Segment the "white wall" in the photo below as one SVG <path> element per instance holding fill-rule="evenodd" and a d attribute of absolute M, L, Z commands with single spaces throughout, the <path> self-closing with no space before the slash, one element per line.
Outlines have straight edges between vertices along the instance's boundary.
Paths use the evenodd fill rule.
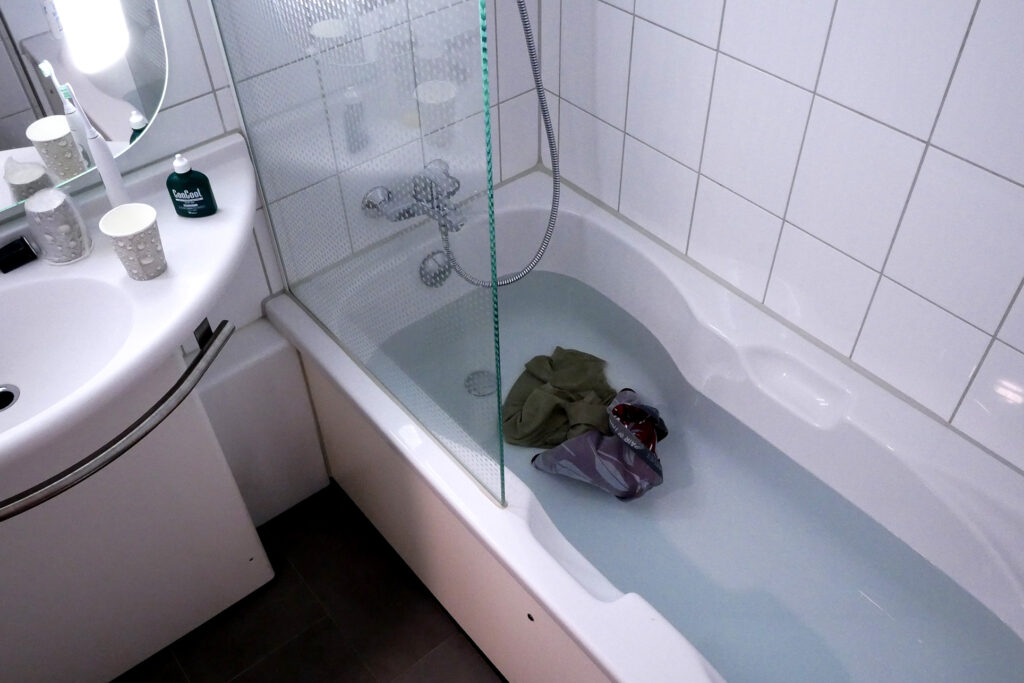
<path fill-rule="evenodd" d="M 1024 204 L 1024 60 L 1018 48 L 1024 38 L 1024 5 L 1014 0 L 860 0 L 806 0 L 800 3 L 723 0 L 543 0 L 543 63 L 547 89 L 558 96 L 562 171 L 567 179 L 661 240 L 667 250 L 701 265 L 729 285 L 1017 465 L 1024 468 Z"/>

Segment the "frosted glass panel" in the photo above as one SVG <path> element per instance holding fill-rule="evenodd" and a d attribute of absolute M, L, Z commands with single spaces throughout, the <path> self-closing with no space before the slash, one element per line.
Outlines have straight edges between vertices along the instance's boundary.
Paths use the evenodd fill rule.
<path fill-rule="evenodd" d="M 467 284 L 447 268 L 440 231 L 460 232 L 464 260 L 487 264 L 491 238 L 482 72 L 479 0 L 213 0 L 252 150 L 291 292 L 363 366 L 368 368 L 495 497 L 503 501 L 492 291 Z M 389 355 L 390 339 L 457 300 L 459 315 L 415 342 L 417 359 L 432 368 L 432 380 L 464 395 L 460 401 L 437 402 Z M 461 425 L 493 423 L 493 435 L 471 437 Z M 488 281 L 489 271 L 473 274 Z"/>

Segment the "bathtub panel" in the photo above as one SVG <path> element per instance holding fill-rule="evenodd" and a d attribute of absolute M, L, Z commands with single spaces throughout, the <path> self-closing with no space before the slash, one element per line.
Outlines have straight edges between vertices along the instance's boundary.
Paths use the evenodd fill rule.
<path fill-rule="evenodd" d="M 540 681 L 557 679 L 561 682 L 597 683 L 611 680 L 565 632 L 553 617 L 509 574 L 405 460 L 363 416 L 358 405 L 342 393 L 313 361 L 305 363 L 314 403 L 320 421 L 331 474 L 487 656 L 510 681 Z"/>

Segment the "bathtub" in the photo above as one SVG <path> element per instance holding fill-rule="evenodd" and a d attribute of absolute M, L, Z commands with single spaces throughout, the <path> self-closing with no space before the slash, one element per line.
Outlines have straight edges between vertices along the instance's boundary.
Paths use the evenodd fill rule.
<path fill-rule="evenodd" d="M 660 448 L 667 482 L 636 502 L 620 503 L 586 487 L 522 467 L 526 450 L 506 448 L 505 507 L 498 506 L 473 478 L 492 476 L 452 450 L 477 426 L 452 423 L 428 431 L 369 372 L 400 383 L 403 404 L 430 405 L 442 416 L 447 398 L 402 359 L 415 353 L 414 335 L 440 329 L 474 291 L 454 276 L 442 288 L 425 288 L 418 281 L 418 261 L 439 242 L 433 225 L 412 228 L 381 245 L 373 256 L 340 265 L 292 288 L 304 304 L 285 294 L 267 302 L 267 315 L 302 354 L 332 474 L 489 657 L 512 680 L 559 680 L 686 681 L 780 677 L 867 681 L 888 668 L 836 639 L 859 640 L 909 622 L 908 639 L 927 642 L 893 645 L 897 660 L 921 659 L 919 676 L 949 649 L 940 639 L 960 627 L 979 633 L 955 662 L 936 661 L 934 674 L 1011 680 L 1024 664 L 1024 477 L 991 455 L 615 217 L 566 189 L 558 231 L 532 285 L 553 293 L 578 284 L 577 300 L 602 295 L 634 318 L 616 344 L 639 359 L 633 372 L 668 409 L 670 436 Z M 497 190 L 500 272 L 528 260 L 545 223 L 551 179 L 535 172 Z M 644 529 L 679 545 L 672 554 L 651 546 L 648 564 L 658 564 L 657 577 L 632 581 L 642 573 L 601 552 L 626 537 L 641 556 Z M 503 323 L 503 371 L 506 391 L 526 360 L 554 338 L 522 328 L 507 334 Z M 736 555 L 764 536 L 796 565 L 817 567 L 817 575 L 777 577 L 778 558 Z M 484 230 L 466 228 L 453 243 L 466 268 L 486 274 Z M 810 669 L 781 651 L 821 641 L 823 654 Z M 722 453 L 709 452 L 700 431 L 720 425 L 730 435 Z M 697 592 L 681 598 L 664 577 L 699 578 Z M 808 584 L 840 602 L 815 604 L 792 591 Z M 710 499 L 723 498 L 726 509 L 709 523 L 697 511 Z M 591 526 L 593 509 L 611 520 L 607 544 Z M 750 616 L 751 604 L 764 607 L 730 634 L 730 609 Z M 762 648 L 731 650 L 721 642 L 763 639 Z M 946 621 L 910 608 L 931 598 Z M 624 325 L 619 319 L 593 323 L 612 338 Z M 831 554 L 840 537 L 862 555 Z M 760 612 L 783 615 L 782 627 L 758 620 Z M 730 599 L 719 605 L 702 599 L 717 590 Z M 476 341 L 452 355 L 472 354 L 484 342 Z M 814 631 L 820 621 L 840 630 L 834 633 Z M 749 480 L 751 489 L 734 489 L 732 480 Z M 602 343 L 589 327 L 579 338 Z M 917 634 L 915 622 L 940 623 Z M 901 590 L 919 590 L 921 597 L 903 598 Z"/>

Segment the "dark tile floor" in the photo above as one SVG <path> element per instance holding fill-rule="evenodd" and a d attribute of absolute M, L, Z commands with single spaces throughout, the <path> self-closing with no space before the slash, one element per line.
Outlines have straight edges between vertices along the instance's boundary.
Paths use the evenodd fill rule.
<path fill-rule="evenodd" d="M 333 484 L 258 529 L 276 574 L 271 582 L 117 679 L 115 683 L 207 683 L 277 681 L 397 683 L 427 682 L 470 683 L 504 680 L 394 551 L 337 485 Z"/>

